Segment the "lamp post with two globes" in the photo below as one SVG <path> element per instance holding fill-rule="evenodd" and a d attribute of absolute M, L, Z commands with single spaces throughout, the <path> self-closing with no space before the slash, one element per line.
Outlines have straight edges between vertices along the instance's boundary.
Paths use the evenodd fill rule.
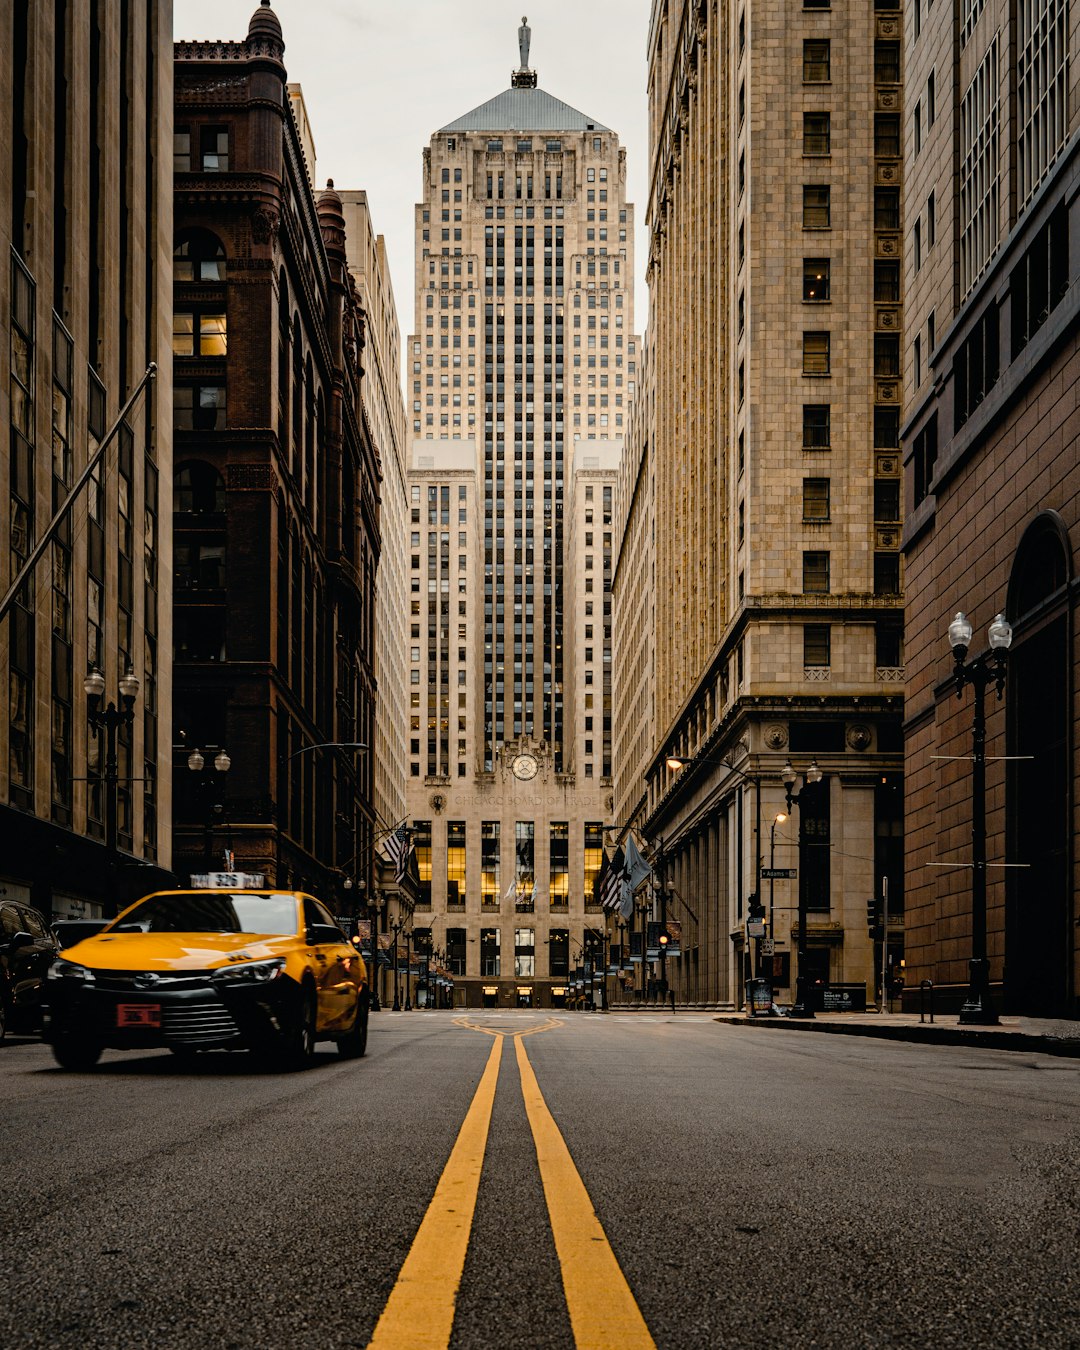
<path fill-rule="evenodd" d="M 205 758 L 199 748 L 195 747 L 188 756 L 187 766 L 192 775 L 199 775 L 197 785 L 208 798 L 204 808 L 204 871 L 209 874 L 213 869 L 213 832 L 217 821 L 225 816 L 224 784 L 226 775 L 231 767 L 231 759 L 224 748 L 219 749 L 212 762 L 212 768 L 207 768 Z"/>
<path fill-rule="evenodd" d="M 995 684 L 998 700 L 1002 699 L 1006 678 L 1007 652 L 1012 643 L 1013 629 L 1002 614 L 998 613 L 988 628 L 989 650 L 970 660 L 966 659 L 973 632 L 972 625 L 963 612 L 957 612 L 948 629 L 949 642 L 953 652 L 956 695 L 961 700 L 965 685 L 971 685 L 974 695 L 972 774 L 972 901 L 972 953 L 969 963 L 969 988 L 959 1015 L 961 1024 L 997 1025 L 998 1016 L 992 1005 L 990 996 L 986 925 L 986 734 L 985 693 L 991 683 Z"/>

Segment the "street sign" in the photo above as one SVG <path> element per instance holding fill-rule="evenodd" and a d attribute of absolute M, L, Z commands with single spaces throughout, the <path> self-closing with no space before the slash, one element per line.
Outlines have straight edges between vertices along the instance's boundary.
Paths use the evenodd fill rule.
<path fill-rule="evenodd" d="M 775 947 L 773 938 L 764 938 L 761 942 L 761 956 L 773 956 Z"/>
<path fill-rule="evenodd" d="M 747 934 L 749 938 L 763 938 L 765 934 L 765 922 L 761 919 L 751 919 L 747 921 Z"/>
<path fill-rule="evenodd" d="M 797 869 L 793 868 L 761 868 L 761 875 L 763 879 L 795 879 L 797 876 Z"/>

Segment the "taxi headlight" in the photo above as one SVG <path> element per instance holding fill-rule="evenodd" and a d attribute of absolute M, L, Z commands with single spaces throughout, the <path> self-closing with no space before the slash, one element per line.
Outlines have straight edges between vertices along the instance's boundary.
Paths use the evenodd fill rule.
<path fill-rule="evenodd" d="M 285 969 L 285 959 L 278 958 L 269 960 L 232 965 L 213 971 L 213 979 L 220 983 L 239 983 L 244 982 L 265 983 L 278 977 Z"/>
<path fill-rule="evenodd" d="M 54 961 L 50 967 L 48 973 L 49 978 L 67 980 L 81 983 L 94 982 L 95 977 L 91 970 L 74 962 L 62 958 Z"/>

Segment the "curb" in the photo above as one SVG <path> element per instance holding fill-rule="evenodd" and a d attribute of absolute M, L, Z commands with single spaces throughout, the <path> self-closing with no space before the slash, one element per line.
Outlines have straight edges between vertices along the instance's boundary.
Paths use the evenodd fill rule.
<path fill-rule="evenodd" d="M 741 1016 L 717 1016 L 714 1020 L 725 1025 L 844 1035 L 914 1043 L 961 1046 L 1053 1055 L 1080 1059 L 1080 1040 L 1034 1035 L 1025 1032 L 968 1030 L 925 1024 L 914 1026 L 879 1026 L 781 1018 L 748 1018 Z"/>

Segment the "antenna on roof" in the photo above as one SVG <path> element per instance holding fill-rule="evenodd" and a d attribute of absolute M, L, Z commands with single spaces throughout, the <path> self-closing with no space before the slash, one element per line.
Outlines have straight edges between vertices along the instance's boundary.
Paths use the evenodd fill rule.
<path fill-rule="evenodd" d="M 512 88 L 535 88 L 537 83 L 537 76 L 535 71 L 528 67 L 531 39 L 531 30 L 528 24 L 527 16 L 522 16 L 522 21 L 518 31 L 520 65 L 518 69 L 512 73 Z"/>

